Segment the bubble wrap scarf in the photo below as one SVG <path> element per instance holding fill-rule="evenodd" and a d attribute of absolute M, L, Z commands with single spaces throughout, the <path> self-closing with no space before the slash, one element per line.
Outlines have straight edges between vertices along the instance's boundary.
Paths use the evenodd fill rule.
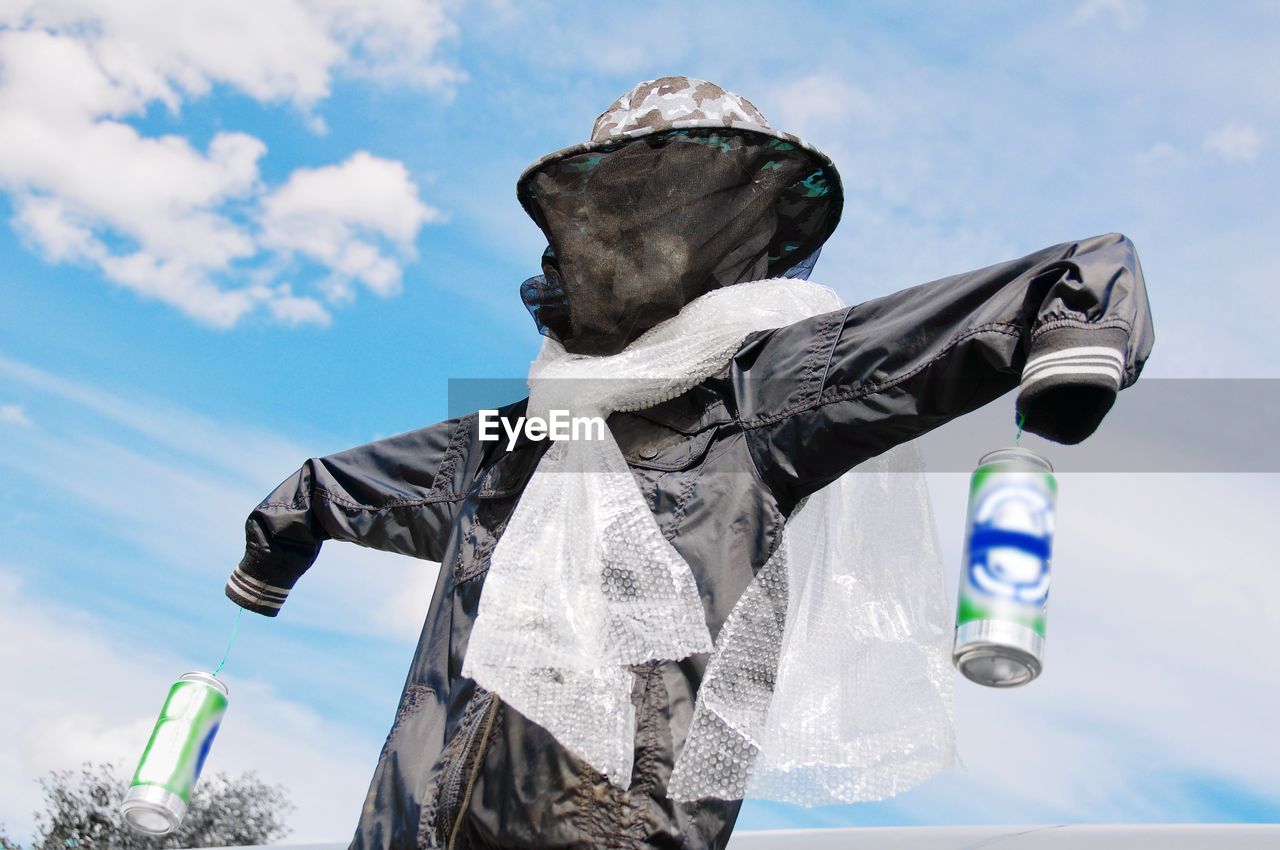
<path fill-rule="evenodd" d="M 792 515 L 778 547 L 733 609 L 713 646 L 691 569 L 661 532 L 608 429 L 603 439 L 557 441 L 543 455 L 493 553 L 461 672 L 552 733 L 563 745 L 624 789 L 630 784 L 635 736 L 631 664 L 712 653 L 688 733 L 667 789 L 673 799 L 761 797 L 808 805 L 880 799 L 911 787 L 952 762 L 954 745 L 949 615 L 930 502 L 918 451 L 909 443 L 868 461 L 811 497 Z M 802 280 L 776 279 L 736 284 L 706 293 L 613 356 L 571 355 L 548 339 L 530 371 L 529 417 L 566 409 L 575 417 L 641 410 L 678 396 L 725 367 L 748 335 L 842 308 L 834 291 Z"/>

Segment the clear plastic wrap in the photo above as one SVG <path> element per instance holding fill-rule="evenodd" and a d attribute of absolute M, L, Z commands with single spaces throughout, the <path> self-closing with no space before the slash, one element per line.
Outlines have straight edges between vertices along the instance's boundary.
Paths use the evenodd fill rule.
<path fill-rule="evenodd" d="M 674 799 L 762 797 L 807 805 L 879 799 L 909 788 L 952 762 L 954 747 L 949 618 L 936 533 L 920 456 L 914 444 L 900 446 L 859 466 L 809 499 L 791 517 L 780 545 L 737 603 L 713 648 L 691 570 L 661 533 L 608 429 L 603 439 L 559 442 L 543 456 L 494 552 L 462 670 L 623 788 L 633 772 L 634 722 L 631 664 L 713 652 L 686 741 L 667 789 Z M 784 325 L 843 306 L 827 288 L 796 280 L 768 280 L 735 285 L 704 295 L 614 356 L 570 355 L 549 338 L 531 371 L 529 416 L 565 409 L 575 416 L 644 409 L 678 395 L 721 369 L 750 332 Z"/>
<path fill-rule="evenodd" d="M 616 784 L 625 788 L 631 775 L 634 734 L 630 664 L 711 652 L 713 647 L 691 569 L 661 533 L 608 429 L 602 440 L 563 440 L 542 457 L 493 553 L 462 672 L 544 728 Z M 792 323 L 842 306 L 833 291 L 801 280 L 760 280 L 716 290 L 689 303 L 677 316 L 652 328 L 618 355 L 600 357 L 566 354 L 559 344 L 548 338 L 530 374 L 530 417 L 564 409 L 574 416 L 606 416 L 611 411 L 645 409 L 680 394 L 724 367 L 749 333 Z"/>
<path fill-rule="evenodd" d="M 779 547 L 726 621 L 701 690 L 688 741 L 675 766 L 668 791 L 675 799 L 758 797 L 810 806 L 882 799 L 911 787 L 948 766 L 954 759 L 953 676 L 949 660 L 950 625 L 939 546 L 920 454 L 910 442 L 868 461 L 813 496 L 792 515 Z"/>

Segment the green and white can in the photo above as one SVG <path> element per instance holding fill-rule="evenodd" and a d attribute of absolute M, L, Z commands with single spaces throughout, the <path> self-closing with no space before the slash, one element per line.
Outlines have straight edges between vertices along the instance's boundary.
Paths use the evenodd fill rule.
<path fill-rule="evenodd" d="M 984 454 L 971 477 L 966 539 L 959 590 L 953 660 L 960 672 L 972 681 L 991 687 L 1013 687 L 1028 683 L 1042 672 L 1057 484 L 1049 460 L 1026 448 L 1010 447 Z"/>
<path fill-rule="evenodd" d="M 176 829 L 186 814 L 192 792 L 228 705 L 228 691 L 224 683 L 211 674 L 202 671 L 183 674 L 170 690 L 120 810 L 127 823 L 136 830 L 153 835 L 164 835 Z"/>

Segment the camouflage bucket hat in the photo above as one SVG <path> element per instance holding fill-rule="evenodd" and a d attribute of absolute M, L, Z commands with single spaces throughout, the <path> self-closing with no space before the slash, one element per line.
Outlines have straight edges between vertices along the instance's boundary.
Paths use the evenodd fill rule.
<path fill-rule="evenodd" d="M 571 159 L 576 169 L 589 168 L 609 154 L 639 140 L 676 137 L 711 145 L 727 152 L 744 141 L 765 144 L 781 158 L 803 158 L 813 166 L 791 190 L 778 198 L 779 229 L 793 235 L 784 249 L 770 259 L 770 273 L 779 277 L 814 255 L 838 225 L 844 198 L 839 174 L 830 158 L 797 136 L 774 129 L 751 102 L 708 81 L 682 76 L 671 76 L 639 83 L 619 98 L 596 119 L 590 140 L 543 156 L 523 171 L 517 183 L 517 196 L 523 208 L 539 226 L 546 230 L 534 186 L 536 176 Z"/>

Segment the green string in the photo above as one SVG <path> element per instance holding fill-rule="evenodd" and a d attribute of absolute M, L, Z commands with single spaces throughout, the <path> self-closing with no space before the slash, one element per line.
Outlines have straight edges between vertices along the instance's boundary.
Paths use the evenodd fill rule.
<path fill-rule="evenodd" d="M 1017 433 L 1015 437 L 1015 445 L 1019 444 L 1025 418 L 1025 414 L 1019 412 L 1017 422 Z"/>
<path fill-rule="evenodd" d="M 242 616 L 244 612 L 244 608 L 238 608 L 232 631 L 221 660 L 213 672 L 214 677 L 222 670 L 229 656 L 230 651 L 236 637 Z"/>

